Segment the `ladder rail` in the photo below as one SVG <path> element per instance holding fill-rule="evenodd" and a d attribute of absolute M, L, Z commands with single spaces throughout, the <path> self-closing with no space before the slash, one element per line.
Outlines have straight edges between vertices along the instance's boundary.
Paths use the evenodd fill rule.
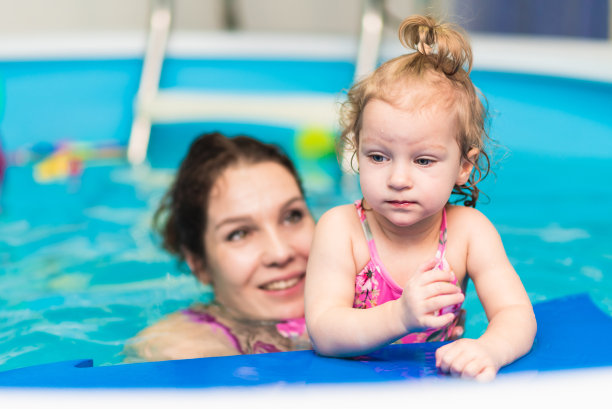
<path fill-rule="evenodd" d="M 153 0 L 149 24 L 149 31 L 140 82 L 135 104 L 135 114 L 128 145 L 127 156 L 130 163 L 139 164 L 145 162 L 150 135 L 151 121 L 147 107 L 153 103 L 159 92 L 159 83 L 167 46 L 168 39 L 170 32 L 172 17 L 172 0 Z"/>
<path fill-rule="evenodd" d="M 171 29 L 173 4 L 173 0 L 152 0 L 146 49 L 140 81 L 134 108 L 134 118 L 128 143 L 127 156 L 129 162 L 134 165 L 142 164 L 146 159 L 152 123 L 182 121 L 188 119 L 226 119 L 301 125 L 312 123 L 322 126 L 335 127 L 338 104 L 332 98 L 313 94 L 279 95 L 270 98 L 258 97 L 262 101 L 245 103 L 245 95 L 226 95 L 200 94 L 196 96 L 168 90 L 160 91 L 159 84 Z M 378 62 L 384 22 L 384 0 L 363 0 L 360 37 L 354 77 L 355 81 L 373 71 Z M 260 108 L 249 111 L 249 106 Z M 260 109 L 264 106 L 268 108 L 265 112 Z M 228 3 L 228 7 L 235 5 Z"/>

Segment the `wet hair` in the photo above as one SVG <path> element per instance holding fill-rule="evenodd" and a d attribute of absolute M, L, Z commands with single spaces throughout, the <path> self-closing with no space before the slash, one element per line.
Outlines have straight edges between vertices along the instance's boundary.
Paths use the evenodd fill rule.
<path fill-rule="evenodd" d="M 463 159 L 468 160 L 467 155 L 472 148 L 479 149 L 479 155 L 473 163 L 474 167 L 466 184 L 461 186 L 455 185 L 453 192 L 459 198 L 455 201 L 474 208 L 480 192 L 476 185 L 491 171 L 489 157 L 485 149 L 485 144 L 489 139 L 486 128 L 487 111 L 480 98 L 480 94 L 473 84 L 469 76 L 472 64 L 472 51 L 466 36 L 459 27 L 448 24 L 441 24 L 429 16 L 411 16 L 403 21 L 399 29 L 399 39 L 404 47 L 415 51 L 392 59 L 384 63 L 372 73 L 352 86 L 341 109 L 341 124 L 342 130 L 339 147 L 341 153 L 351 155 L 350 160 L 351 166 L 358 150 L 364 108 L 371 99 L 379 99 L 395 106 L 410 106 L 410 109 L 422 109 L 434 106 L 452 110 L 456 114 L 459 125 L 459 132 L 457 139 Z"/>
<path fill-rule="evenodd" d="M 208 204 L 211 191 L 218 178 L 226 169 L 243 164 L 252 165 L 268 162 L 276 163 L 284 167 L 294 178 L 302 194 L 304 193 L 301 181 L 291 160 L 275 145 L 264 143 L 245 135 L 227 137 L 219 132 L 202 134 L 193 141 L 177 172 L 174 182 L 164 196 L 153 218 L 153 228 L 163 238 L 162 247 L 182 261 L 185 261 L 185 250 L 197 257 L 206 264 L 206 251 L 204 247 L 203 236 L 207 226 Z"/>

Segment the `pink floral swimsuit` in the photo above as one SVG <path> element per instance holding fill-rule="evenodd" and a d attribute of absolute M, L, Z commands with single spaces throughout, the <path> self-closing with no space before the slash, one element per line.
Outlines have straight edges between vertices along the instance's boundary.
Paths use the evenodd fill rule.
<path fill-rule="evenodd" d="M 362 309 L 371 308 L 399 298 L 404 290 L 397 284 L 386 270 L 378 254 L 373 238 L 362 204 L 362 200 L 357 200 L 355 204 L 369 248 L 370 260 L 356 276 L 355 295 L 353 307 Z M 399 339 L 396 343 L 413 343 L 448 340 L 459 319 L 459 312 L 461 308 L 461 303 L 440 310 L 440 314 L 451 312 L 455 313 L 456 318 L 447 326 L 436 329 L 427 329 L 421 332 L 413 332 Z M 446 240 L 447 229 L 446 224 L 446 209 L 444 209 L 440 231 L 440 236 L 436 258 L 438 262 L 437 266 L 440 270 L 449 266 L 445 258 Z M 456 278 L 454 284 L 457 284 Z"/>

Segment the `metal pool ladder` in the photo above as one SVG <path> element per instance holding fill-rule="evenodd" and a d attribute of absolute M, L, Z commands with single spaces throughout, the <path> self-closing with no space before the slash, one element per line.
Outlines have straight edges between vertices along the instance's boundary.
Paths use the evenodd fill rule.
<path fill-rule="evenodd" d="M 302 126 L 319 126 L 332 129 L 337 122 L 336 101 L 332 96 L 314 93 L 286 94 L 278 95 L 270 94 L 260 95 L 230 94 L 203 92 L 188 92 L 169 89 L 159 89 L 159 83 L 171 28 L 173 0 L 152 0 L 147 41 L 142 71 L 134 109 L 134 118 L 128 144 L 127 156 L 130 163 L 135 165 L 143 163 L 146 159 L 152 123 L 164 122 L 181 122 L 189 119 L 230 120 L 238 120 L 297 127 Z M 355 80 L 373 70 L 377 63 L 383 27 L 383 12 L 384 0 L 363 0 L 363 11 L 361 25 L 361 30 L 355 74 Z"/>

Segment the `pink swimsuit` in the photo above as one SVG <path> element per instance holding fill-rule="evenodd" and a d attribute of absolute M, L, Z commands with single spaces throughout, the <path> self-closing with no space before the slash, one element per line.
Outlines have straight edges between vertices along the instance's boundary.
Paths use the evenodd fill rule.
<path fill-rule="evenodd" d="M 371 308 L 399 298 L 404 290 L 397 284 L 386 270 L 378 254 L 366 216 L 362 206 L 362 200 L 357 200 L 355 204 L 368 244 L 370 259 L 363 269 L 356 275 L 355 294 L 353 308 Z M 454 312 L 456 317 L 449 325 L 436 329 L 427 329 L 422 332 L 413 332 L 399 339 L 396 343 L 412 343 L 448 340 L 459 319 L 460 303 L 440 310 L 440 313 Z M 438 249 L 436 254 L 437 268 L 442 269 L 449 266 L 444 256 L 446 245 L 446 209 L 444 209 L 442 219 Z"/>
<path fill-rule="evenodd" d="M 214 332 L 220 331 L 227 338 L 228 342 L 236 350 L 237 354 L 250 354 L 311 349 L 311 345 L 306 332 L 305 318 L 298 318 L 281 321 L 259 321 L 234 318 L 222 305 L 214 302 L 208 305 L 195 304 L 181 312 L 190 319 L 190 321 L 209 326 Z"/>

